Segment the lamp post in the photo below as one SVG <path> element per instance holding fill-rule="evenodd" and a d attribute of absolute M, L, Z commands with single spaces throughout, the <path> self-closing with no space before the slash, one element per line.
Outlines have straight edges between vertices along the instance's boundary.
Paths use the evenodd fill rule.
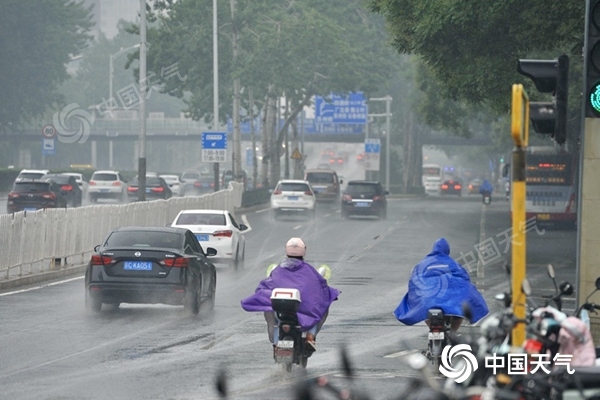
<path fill-rule="evenodd" d="M 140 44 L 139 43 L 132 46 L 125 48 L 121 48 L 117 53 L 110 55 L 109 68 L 109 102 L 111 102 L 113 97 L 113 86 L 114 64 L 114 59 L 115 59 L 122 54 L 126 52 L 135 48 L 139 48 Z"/>

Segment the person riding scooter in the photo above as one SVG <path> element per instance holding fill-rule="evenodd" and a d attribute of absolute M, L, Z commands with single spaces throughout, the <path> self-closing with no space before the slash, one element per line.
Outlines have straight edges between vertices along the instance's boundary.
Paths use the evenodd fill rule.
<path fill-rule="evenodd" d="M 441 309 L 445 316 L 452 316 L 450 330 L 458 331 L 464 317 L 463 312 L 463 302 L 467 303 L 471 311 L 471 324 L 476 322 L 488 314 L 489 310 L 483 297 L 471 282 L 467 270 L 449 256 L 450 252 L 449 244 L 445 238 L 439 238 L 434 244 L 431 252 L 412 269 L 407 292 L 394 312 L 395 317 L 404 324 L 411 325 L 427 320 L 429 309 Z"/>
<path fill-rule="evenodd" d="M 483 198 L 483 202 L 486 204 L 491 203 L 491 197 L 493 190 L 493 185 L 486 179 L 485 178 L 483 182 L 481 185 L 479 190 L 480 194 L 482 194 Z M 486 195 L 489 199 L 489 201 L 485 201 Z"/>
<path fill-rule="evenodd" d="M 306 246 L 303 240 L 299 238 L 291 238 L 285 245 L 286 258 L 279 263 L 271 272 L 270 276 L 260 282 L 254 294 L 242 300 L 241 305 L 244 310 L 252 312 L 264 312 L 270 342 L 275 346 L 279 337 L 276 317 L 273 311 L 270 298 L 273 288 L 291 288 L 299 290 L 302 300 L 297 312 L 299 325 L 300 323 L 302 331 L 306 331 L 306 343 L 316 352 L 316 337 L 327 317 L 329 308 L 333 301 L 337 300 L 340 291 L 329 286 L 326 281 L 313 266 L 303 260 L 306 253 Z"/>

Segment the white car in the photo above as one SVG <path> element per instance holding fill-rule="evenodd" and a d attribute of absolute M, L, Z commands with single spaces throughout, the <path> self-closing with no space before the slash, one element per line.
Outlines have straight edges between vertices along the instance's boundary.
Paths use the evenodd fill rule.
<path fill-rule="evenodd" d="M 427 195 L 439 195 L 440 193 L 441 183 L 442 185 L 441 179 L 438 177 L 427 177 L 425 180 L 424 184 L 424 188 Z"/>
<path fill-rule="evenodd" d="M 99 198 L 110 198 L 120 200 L 126 202 L 127 200 L 127 186 L 119 171 L 107 171 L 95 171 L 92 176 L 89 182 L 88 191 L 89 198 L 92 203 L 96 203 Z"/>
<path fill-rule="evenodd" d="M 175 175 L 161 175 L 159 176 L 165 180 L 165 181 L 169 186 L 173 194 L 173 196 L 184 196 L 185 194 L 185 183 L 180 180 L 179 176 Z"/>
<path fill-rule="evenodd" d="M 309 182 L 302 180 L 280 180 L 275 188 L 272 192 L 270 202 L 274 218 L 276 219 L 283 214 L 302 214 L 307 215 L 311 218 L 315 217 L 316 198 Z"/>
<path fill-rule="evenodd" d="M 89 184 L 88 183 L 85 179 L 81 173 L 63 173 L 62 175 L 74 176 L 78 185 L 82 191 L 82 194 L 84 197 L 87 196 Z"/>
<path fill-rule="evenodd" d="M 15 180 L 15 182 L 20 182 L 26 180 L 39 180 L 45 175 L 49 174 L 49 170 L 22 169 L 19 174 Z"/>
<path fill-rule="evenodd" d="M 238 224 L 234 217 L 226 210 L 182 210 L 176 217 L 170 226 L 186 228 L 193 232 L 203 249 L 210 247 L 217 250 L 217 256 L 208 257 L 212 263 L 225 263 L 237 269 L 243 268 L 245 253 L 245 237 L 242 233 L 249 228 L 243 224 Z"/>
<path fill-rule="evenodd" d="M 187 171 L 183 173 L 182 172 L 180 179 L 181 181 L 185 183 L 185 188 L 191 190 L 195 189 L 194 188 L 194 183 L 200 178 L 201 174 L 197 172 L 191 171 Z"/>

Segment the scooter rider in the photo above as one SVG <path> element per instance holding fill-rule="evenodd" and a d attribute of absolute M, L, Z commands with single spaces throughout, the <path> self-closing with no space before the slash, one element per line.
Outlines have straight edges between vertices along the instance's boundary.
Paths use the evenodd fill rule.
<path fill-rule="evenodd" d="M 434 243 L 432 251 L 413 268 L 408 285 L 408 291 L 394 312 L 395 317 L 401 322 L 407 325 L 413 325 L 419 322 L 427 320 L 429 309 L 441 308 L 445 316 L 451 316 L 451 331 L 458 331 L 464 317 L 462 309 L 463 302 L 467 302 L 471 310 L 471 324 L 476 322 L 488 314 L 489 310 L 483 297 L 471 282 L 467 270 L 449 256 L 450 252 L 450 246 L 445 238 L 440 238 Z"/>
<path fill-rule="evenodd" d="M 484 197 L 487 192 L 491 198 L 491 195 L 493 191 L 493 185 L 486 179 L 484 179 L 484 180 L 480 187 L 479 191 Z"/>
<path fill-rule="evenodd" d="M 293 288 L 300 290 L 301 302 L 297 314 L 302 330 L 307 332 L 306 337 L 306 342 L 316 352 L 316 337 L 327 317 L 329 308 L 332 302 L 336 300 L 340 292 L 336 289 L 328 286 L 327 282 L 314 267 L 303 260 L 306 253 L 306 246 L 303 240 L 299 238 L 291 238 L 286 244 L 285 248 L 286 256 L 272 271 L 269 277 L 261 281 L 256 289 L 254 294 L 242 300 L 241 305 L 244 310 L 252 312 L 263 311 L 267 324 L 268 333 L 270 342 L 275 346 L 279 338 L 278 327 L 275 314 L 272 309 L 270 297 L 273 289 L 278 288 Z"/>

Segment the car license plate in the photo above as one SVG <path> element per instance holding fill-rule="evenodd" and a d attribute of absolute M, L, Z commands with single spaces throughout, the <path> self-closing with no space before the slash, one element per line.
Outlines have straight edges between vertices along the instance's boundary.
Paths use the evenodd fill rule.
<path fill-rule="evenodd" d="M 367 202 L 356 202 L 355 205 L 357 207 L 369 207 L 369 203 Z"/>
<path fill-rule="evenodd" d="M 428 340 L 443 340 L 444 338 L 444 332 L 429 332 L 428 338 L 430 339 Z"/>
<path fill-rule="evenodd" d="M 283 349 L 293 349 L 294 346 L 294 342 L 290 340 L 280 340 L 277 345 L 278 348 Z"/>
<path fill-rule="evenodd" d="M 288 200 L 292 201 L 296 201 L 298 200 L 298 196 L 288 196 Z"/>
<path fill-rule="evenodd" d="M 27 207 L 29 208 L 24 208 L 23 211 L 37 211 L 37 209 L 35 208 Z"/>
<path fill-rule="evenodd" d="M 105 193 L 109 192 L 109 189 L 99 189 L 100 194 L 101 193 Z"/>
<path fill-rule="evenodd" d="M 125 261 L 124 264 L 124 270 L 141 271 L 148 271 L 152 270 L 152 262 L 146 261 Z"/>
<path fill-rule="evenodd" d="M 550 215 L 548 214 L 537 214 L 537 219 L 540 220 L 550 220 Z"/>
<path fill-rule="evenodd" d="M 151 189 L 150 188 L 146 188 L 146 193 L 151 193 Z"/>
<path fill-rule="evenodd" d="M 208 241 L 209 239 L 209 235 L 207 234 L 195 234 L 196 237 L 199 242 L 202 241 Z"/>
<path fill-rule="evenodd" d="M 208 187 L 211 186 L 207 183 L 202 183 L 202 187 Z"/>

